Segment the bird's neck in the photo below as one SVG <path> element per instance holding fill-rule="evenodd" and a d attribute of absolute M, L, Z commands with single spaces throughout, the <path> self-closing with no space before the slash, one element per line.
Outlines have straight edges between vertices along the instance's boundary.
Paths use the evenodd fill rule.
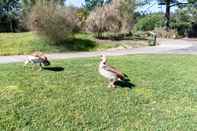
<path fill-rule="evenodd" d="M 106 61 L 101 61 L 100 63 L 100 67 L 106 66 L 107 62 L 106 64 Z"/>

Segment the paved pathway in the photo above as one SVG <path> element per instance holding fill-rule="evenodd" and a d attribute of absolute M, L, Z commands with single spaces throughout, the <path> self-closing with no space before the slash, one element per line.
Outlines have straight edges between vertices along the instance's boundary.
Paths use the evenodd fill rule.
<path fill-rule="evenodd" d="M 74 58 L 91 57 L 100 56 L 98 55 L 104 54 L 108 56 L 115 56 L 133 54 L 197 54 L 197 39 L 187 39 L 175 40 L 159 39 L 159 46 L 152 47 L 136 48 L 125 49 L 106 51 L 87 52 L 82 52 L 64 53 L 58 53 L 50 54 L 48 55 L 49 59 L 65 59 Z M 22 55 L 18 56 L 0 56 L 0 64 L 5 63 L 22 62 L 26 60 L 27 56 L 25 55 Z"/>

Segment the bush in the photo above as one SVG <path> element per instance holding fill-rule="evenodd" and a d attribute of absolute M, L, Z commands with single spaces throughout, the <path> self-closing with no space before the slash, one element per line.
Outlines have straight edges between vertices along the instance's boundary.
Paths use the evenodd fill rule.
<path fill-rule="evenodd" d="M 40 5 L 42 4 L 38 4 L 33 7 L 30 15 L 28 21 L 28 25 L 31 30 L 36 32 L 39 35 L 54 43 L 59 43 L 65 40 L 73 37 L 73 33 L 77 32 L 78 29 L 77 22 L 76 18 L 75 13 L 72 8 L 65 8 L 52 4 Z"/>
<path fill-rule="evenodd" d="M 92 32 L 97 33 L 97 37 L 101 38 L 103 32 L 125 32 L 125 33 L 130 31 L 131 29 L 132 18 L 134 10 L 134 4 L 133 0 L 113 0 L 111 4 L 107 4 L 101 7 L 98 7 L 93 10 L 90 14 L 86 22 L 87 26 L 87 30 Z"/>
<path fill-rule="evenodd" d="M 99 7 L 95 8 L 90 14 L 88 18 L 87 19 L 86 23 L 87 27 L 87 30 L 94 33 L 97 33 L 97 37 L 99 38 L 103 38 L 102 37 L 103 32 L 108 32 L 106 31 L 115 32 L 120 30 L 121 22 L 116 9 L 112 8 L 113 7 L 109 5 L 105 5 L 107 6 Z"/>
<path fill-rule="evenodd" d="M 163 28 L 157 28 L 153 31 L 157 34 L 157 37 L 162 38 L 177 38 L 178 35 L 176 30 L 172 29 L 168 31 L 167 31 Z"/>
<path fill-rule="evenodd" d="M 136 31 L 148 31 L 153 30 L 157 27 L 163 27 L 165 23 L 164 18 L 165 17 L 161 14 L 157 14 L 159 13 L 155 14 L 148 15 L 138 20 L 139 21 L 135 24 L 134 29 Z"/>
<path fill-rule="evenodd" d="M 86 25 L 86 21 L 89 14 L 89 12 L 83 8 L 79 8 L 76 13 L 77 18 L 78 20 L 78 24 L 79 26 L 81 31 L 85 31 Z"/>

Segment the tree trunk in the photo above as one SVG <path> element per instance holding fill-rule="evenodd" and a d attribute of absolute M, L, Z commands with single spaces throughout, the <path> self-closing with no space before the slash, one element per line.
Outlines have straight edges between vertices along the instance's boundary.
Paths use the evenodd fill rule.
<path fill-rule="evenodd" d="M 166 0 L 166 11 L 165 15 L 166 19 L 166 31 L 169 31 L 170 27 L 170 0 Z"/>
<path fill-rule="evenodd" d="M 12 20 L 9 20 L 9 24 L 10 32 L 14 32 L 13 27 L 13 25 Z"/>
<path fill-rule="evenodd" d="M 102 32 L 98 31 L 97 34 L 97 38 L 99 39 L 103 39 L 103 37 Z"/>

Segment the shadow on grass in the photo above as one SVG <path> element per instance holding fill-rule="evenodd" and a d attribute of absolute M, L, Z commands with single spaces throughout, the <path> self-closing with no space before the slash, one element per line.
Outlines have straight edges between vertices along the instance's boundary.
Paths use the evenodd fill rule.
<path fill-rule="evenodd" d="M 147 38 L 137 37 L 121 37 L 113 36 L 109 36 L 111 37 L 106 37 L 98 38 L 96 39 L 105 40 L 109 40 L 116 41 L 129 40 L 147 40 Z"/>
<path fill-rule="evenodd" d="M 115 84 L 116 85 L 122 88 L 127 88 L 132 89 L 134 86 L 135 88 L 135 84 L 132 83 L 128 81 L 116 81 Z"/>
<path fill-rule="evenodd" d="M 62 67 L 45 67 L 42 69 L 47 70 L 57 72 L 64 71 L 64 68 Z"/>
<path fill-rule="evenodd" d="M 127 88 L 131 89 L 135 87 L 135 84 L 131 83 L 130 80 L 126 74 L 126 79 L 119 81 L 119 80 L 115 82 L 115 86 L 116 85 L 122 88 Z"/>
<path fill-rule="evenodd" d="M 60 49 L 61 47 L 61 51 L 88 51 L 96 47 L 96 42 L 91 40 L 85 39 L 76 38 L 68 40 L 67 40 L 63 42 L 59 43 L 61 44 L 56 44 L 56 47 L 57 45 Z"/>
<path fill-rule="evenodd" d="M 118 33 L 120 34 L 115 34 L 107 35 L 100 37 L 96 37 L 97 39 L 104 40 L 121 41 L 124 40 L 146 40 L 148 39 L 144 37 L 139 35 L 135 35 L 131 33 Z"/>

